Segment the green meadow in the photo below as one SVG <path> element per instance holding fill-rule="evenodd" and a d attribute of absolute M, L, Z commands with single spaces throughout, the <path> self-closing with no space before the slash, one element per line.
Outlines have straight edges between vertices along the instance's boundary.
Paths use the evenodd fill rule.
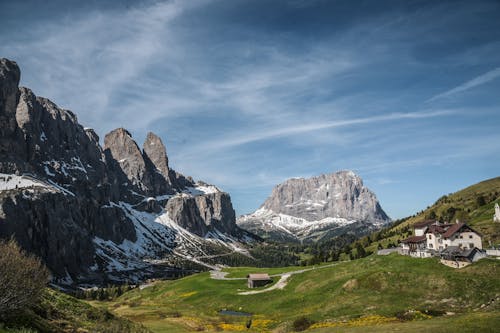
<path fill-rule="evenodd" d="M 208 273 L 201 273 L 178 280 L 157 282 L 143 290 L 135 289 L 110 302 L 91 302 L 96 306 L 105 308 L 114 314 L 142 324 L 153 332 L 230 331 L 267 332 L 286 332 L 304 329 L 320 332 L 398 331 L 403 330 L 416 332 L 424 330 L 440 332 L 457 331 L 486 332 L 500 324 L 500 279 L 500 260 L 484 259 L 470 266 L 457 270 L 442 265 L 435 259 L 415 259 L 394 254 L 389 256 L 371 256 L 357 260 L 341 262 L 331 267 L 321 267 L 299 274 L 292 275 L 284 289 L 271 291 L 253 295 L 237 295 L 242 291 L 248 291 L 245 280 L 213 280 Z M 229 277 L 242 277 L 251 272 L 264 272 L 275 274 L 305 268 L 301 267 L 290 267 L 279 269 L 254 269 L 248 268 L 228 268 Z M 245 317 L 218 315 L 219 311 L 223 309 L 253 313 L 251 324 Z"/>

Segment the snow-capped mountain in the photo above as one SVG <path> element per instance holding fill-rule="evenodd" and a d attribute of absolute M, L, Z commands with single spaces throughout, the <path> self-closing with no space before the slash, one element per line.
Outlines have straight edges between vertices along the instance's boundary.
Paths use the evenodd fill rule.
<path fill-rule="evenodd" d="M 333 237 L 348 232 L 357 235 L 365 234 L 388 223 L 390 219 L 382 209 L 374 193 L 364 186 L 361 178 L 351 171 L 341 171 L 336 173 L 322 175 L 306 179 L 302 178 L 292 178 L 276 186 L 273 190 L 271 195 L 258 210 L 251 214 L 239 217 L 237 223 L 240 227 L 265 238 L 281 241 L 313 241 Z"/>
<path fill-rule="evenodd" d="M 50 100 L 35 96 L 29 88 L 18 87 L 20 71 L 16 63 L 5 59 L 0 60 L 0 239 L 14 237 L 24 249 L 41 257 L 52 273 L 57 283 L 103 282 L 117 280 L 138 281 L 145 278 L 188 267 L 212 266 L 229 255 L 242 256 L 248 255 L 240 243 L 252 236 L 235 225 L 235 215 L 229 195 L 216 187 L 202 182 L 195 182 L 170 168 L 165 147 L 161 139 L 153 133 L 148 134 L 141 150 L 129 132 L 121 127 L 105 135 L 104 147 L 100 147 L 98 135 L 91 129 L 82 127 L 72 112 L 60 108 Z"/>

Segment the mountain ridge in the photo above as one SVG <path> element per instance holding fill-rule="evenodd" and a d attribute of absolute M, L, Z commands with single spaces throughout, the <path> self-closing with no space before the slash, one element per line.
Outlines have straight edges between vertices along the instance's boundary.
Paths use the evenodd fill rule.
<path fill-rule="evenodd" d="M 237 227 L 230 196 L 216 187 L 196 182 L 169 168 L 166 150 L 161 138 L 149 132 L 141 150 L 127 129 L 119 128 L 107 134 L 102 148 L 95 130 L 81 126 L 74 112 L 60 108 L 48 99 L 36 96 L 30 89 L 18 86 L 21 73 L 16 63 L 7 59 L 0 59 L 0 238 L 14 237 L 24 249 L 41 257 L 51 271 L 57 284 L 120 282 L 124 280 L 139 281 L 148 277 L 190 267 L 213 267 L 217 262 L 205 263 L 195 258 L 213 253 L 236 253 L 242 256 L 249 256 L 239 241 L 252 239 L 251 235 Z"/>

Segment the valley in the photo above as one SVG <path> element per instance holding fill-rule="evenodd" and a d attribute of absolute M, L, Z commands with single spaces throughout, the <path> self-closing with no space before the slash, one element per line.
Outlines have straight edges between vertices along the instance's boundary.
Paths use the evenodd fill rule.
<path fill-rule="evenodd" d="M 500 326 L 500 207 L 500 177 L 488 179 L 435 199 L 435 203 L 408 217 L 393 221 L 383 208 L 375 193 L 366 186 L 361 176 L 351 170 L 330 170 L 325 166 L 315 175 L 280 179 L 257 210 L 237 217 L 230 194 L 217 185 L 187 176 L 173 169 L 165 143 L 159 135 L 148 130 L 141 148 L 130 131 L 122 127 L 111 130 L 101 140 L 95 130 L 81 125 L 76 114 L 20 85 L 21 71 L 17 63 L 0 57 L 0 246 L 10 249 L 2 259 L 8 264 L 0 265 L 0 277 L 4 278 L 0 296 L 0 333 L 99 332 L 107 333 L 216 332 L 422 332 L 489 332 Z M 20 274 L 16 273 L 24 259 L 33 264 Z M 11 293 L 21 281 L 31 287 Z M 46 274 L 33 283 L 37 267 Z M 410 257 L 418 245 L 422 258 Z M 25 290 L 36 290 L 31 298 L 22 294 Z M 443 266 L 444 259 L 460 269 Z M 412 115 L 396 117 L 416 119 L 421 116 Z M 470 257 L 455 255 L 469 250 Z M 440 238 L 425 248 L 432 237 Z M 408 256 L 401 255 L 402 242 Z"/>

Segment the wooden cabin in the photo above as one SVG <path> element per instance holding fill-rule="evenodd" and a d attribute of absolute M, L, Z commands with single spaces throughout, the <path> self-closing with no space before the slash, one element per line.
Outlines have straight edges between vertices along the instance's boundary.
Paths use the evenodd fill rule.
<path fill-rule="evenodd" d="M 273 281 L 271 277 L 266 273 L 253 273 L 255 274 L 251 274 L 247 275 L 248 282 L 248 288 L 254 288 L 264 286 L 270 283 Z"/>

